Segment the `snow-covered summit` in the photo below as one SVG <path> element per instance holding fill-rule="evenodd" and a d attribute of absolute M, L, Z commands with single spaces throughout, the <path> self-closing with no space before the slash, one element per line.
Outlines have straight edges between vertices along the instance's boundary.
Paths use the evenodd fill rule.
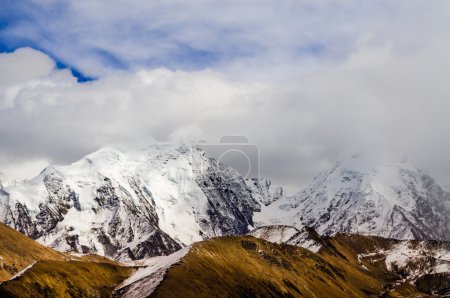
<path fill-rule="evenodd" d="M 86 156 L 72 164 L 64 166 L 49 166 L 36 177 L 18 186 L 4 188 L 0 194 L 0 220 L 40 242 L 63 251 L 94 252 L 119 259 L 135 259 L 171 253 L 190 243 L 215 236 L 247 233 L 253 226 L 253 212 L 260 210 L 259 197 L 254 198 L 244 179 L 233 169 L 217 162 L 196 147 L 172 144 L 156 144 L 142 147 L 122 146 L 104 148 Z"/>
<path fill-rule="evenodd" d="M 293 225 L 299 228 L 303 226 L 310 226 L 314 228 L 321 234 L 329 235 L 337 232 L 341 232 L 380 236 L 401 239 L 433 239 L 450 240 L 450 212 L 449 208 L 450 194 L 444 190 L 424 171 L 416 167 L 410 162 L 372 164 L 362 157 L 353 157 L 336 163 L 331 169 L 320 174 L 303 190 L 296 195 L 292 197 L 279 200 L 263 209 L 262 213 L 256 214 L 256 222 L 267 221 L 272 223 L 277 219 L 279 224 Z M 276 219 L 271 218 L 270 214 L 275 214 Z"/>

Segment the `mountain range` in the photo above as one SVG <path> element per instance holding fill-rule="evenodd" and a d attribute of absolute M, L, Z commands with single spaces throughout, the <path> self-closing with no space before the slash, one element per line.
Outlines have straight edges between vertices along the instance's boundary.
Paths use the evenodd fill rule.
<path fill-rule="evenodd" d="M 222 291 L 232 297 L 244 292 L 250 296 L 333 296 L 340 297 L 415 295 L 449 292 L 450 193 L 436 183 L 428 173 L 407 161 L 374 164 L 359 156 L 338 162 L 330 169 L 320 174 L 306 187 L 293 196 L 286 195 L 284 189 L 263 178 L 245 179 L 232 168 L 215 160 L 198 147 L 173 144 L 154 144 L 141 147 L 122 145 L 100 149 L 69 165 L 47 167 L 33 179 L 12 183 L 0 182 L 0 221 L 25 235 L 1 226 L 6 237 L 0 253 L 2 264 L 0 293 L 13 297 L 20 296 L 15 289 L 33 288 L 38 295 L 69 293 L 71 297 L 85 294 L 86 287 L 100 296 L 142 297 L 143 293 L 166 297 L 176 290 L 188 297 L 200 293 L 210 297 Z M 80 269 L 106 277 L 97 284 L 65 277 L 70 270 L 77 273 Z M 41 276 L 47 273 L 56 279 L 47 288 Z M 29 244 L 30 251 L 14 248 L 17 241 Z M 74 266 L 74 262 L 83 262 L 83 269 Z M 55 264 L 60 267 L 55 274 L 52 270 Z M 4 174 L 0 180 L 8 181 Z"/>
<path fill-rule="evenodd" d="M 450 240 L 450 194 L 444 190 L 425 172 L 406 162 L 393 164 L 371 165 L 358 156 L 340 162 L 314 179 L 311 184 L 294 196 L 286 196 L 282 188 L 272 185 L 268 179 L 245 179 L 230 167 L 217 162 L 200 149 L 192 146 L 168 144 L 157 144 L 138 148 L 123 147 L 102 149 L 66 166 L 49 166 L 33 179 L 0 190 L 0 220 L 41 243 L 61 251 L 74 251 L 82 253 L 94 253 L 124 261 L 169 254 L 195 242 L 222 235 L 243 235 L 259 226 L 281 224 L 299 228 L 312 227 L 321 235 L 332 235 L 338 232 L 379 236 L 398 239 L 439 240 Z"/>

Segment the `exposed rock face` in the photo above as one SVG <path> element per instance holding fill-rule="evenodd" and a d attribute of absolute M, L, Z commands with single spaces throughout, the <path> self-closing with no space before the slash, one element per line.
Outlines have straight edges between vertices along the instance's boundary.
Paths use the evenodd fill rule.
<path fill-rule="evenodd" d="M 253 226 L 253 211 L 260 211 L 260 205 L 255 201 L 247 187 L 244 179 L 240 176 L 232 169 L 222 164 L 217 164 L 214 160 L 210 159 L 209 166 L 206 171 L 196 177 L 196 181 L 206 197 L 208 204 L 205 214 L 198 214 L 202 228 L 207 234 L 217 236 L 225 234 L 228 235 L 235 235 L 244 234 L 249 231 L 249 226 Z"/>
<path fill-rule="evenodd" d="M 27 206 L 18 202 L 16 202 L 13 208 L 9 210 L 7 210 L 6 215 L 6 219 L 5 223 L 9 224 L 21 232 L 32 237 L 36 237 L 38 234 L 36 227 L 36 223 L 32 221 Z M 5 191 L 2 195 L 8 194 Z"/>
<path fill-rule="evenodd" d="M 357 157 L 337 163 L 333 168 L 317 176 L 312 183 L 297 195 L 292 197 L 277 201 L 264 210 L 265 214 L 256 216 L 262 218 L 270 218 L 270 214 L 275 214 L 279 218 L 283 218 L 280 223 L 298 227 L 309 226 L 317 230 L 320 234 L 329 235 L 339 232 L 373 235 L 399 239 L 427 239 L 450 240 L 450 194 L 442 189 L 428 174 L 408 163 L 387 164 L 374 166 Z"/>
<path fill-rule="evenodd" d="M 231 168 L 217 163 L 202 151 L 192 147 L 171 145 L 156 145 L 140 149 L 102 149 L 68 166 L 48 167 L 38 176 L 17 186 L 3 188 L 0 193 L 0 220 L 42 243 L 62 251 L 93 252 L 122 260 L 144 258 L 157 255 L 167 255 L 193 242 L 215 236 L 247 233 L 253 226 L 253 213 L 260 210 L 260 205 L 254 198 L 244 179 Z"/>

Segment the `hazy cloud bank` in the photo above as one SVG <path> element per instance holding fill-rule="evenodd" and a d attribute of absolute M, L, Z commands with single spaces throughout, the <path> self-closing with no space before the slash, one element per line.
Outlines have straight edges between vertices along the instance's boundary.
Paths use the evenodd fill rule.
<path fill-rule="evenodd" d="M 206 139 L 216 141 L 220 136 L 231 134 L 246 135 L 261 148 L 262 174 L 288 186 L 301 186 L 336 160 L 355 153 L 361 153 L 377 157 L 410 155 L 429 168 L 444 182 L 448 180 L 450 140 L 447 136 L 449 124 L 450 92 L 450 60 L 445 58 L 450 49 L 448 44 L 431 44 L 413 53 L 398 55 L 389 45 L 374 48 L 362 46 L 343 63 L 333 68 L 297 79 L 274 82 L 251 80 L 234 80 L 212 70 L 188 72 L 157 69 L 134 72 L 113 72 L 95 81 L 79 84 L 69 71 L 56 69 L 54 61 L 41 52 L 27 48 L 19 49 L 12 53 L 0 55 L 0 148 L 2 164 L 6 167 L 24 160 L 45 160 L 58 163 L 70 162 L 108 143 L 133 138 L 155 138 L 159 140 L 189 140 Z"/>

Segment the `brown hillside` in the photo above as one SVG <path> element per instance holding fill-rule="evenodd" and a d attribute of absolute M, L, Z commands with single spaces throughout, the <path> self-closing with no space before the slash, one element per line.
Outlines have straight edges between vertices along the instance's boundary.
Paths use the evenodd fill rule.
<path fill-rule="evenodd" d="M 30 238 L 2 223 L 0 223 L 0 271 L 0 282 L 7 280 L 15 274 L 37 260 L 51 260 L 60 261 L 65 260 L 65 255 L 42 245 Z"/>
<path fill-rule="evenodd" d="M 234 297 L 357 297 L 376 296 L 383 291 L 383 282 L 369 275 L 359 267 L 345 261 L 336 262 L 332 257 L 327 261 L 325 256 L 320 256 L 305 249 L 289 245 L 279 245 L 249 236 L 241 237 L 222 237 L 195 244 L 186 257 L 178 264 L 169 269 L 165 278 L 153 294 L 157 297 L 176 297 L 179 293 L 183 293 L 183 297 L 216 297 L 220 292 L 223 296 Z"/>
<path fill-rule="evenodd" d="M 125 266 L 106 258 L 94 255 L 89 255 L 78 257 L 64 254 L 42 245 L 0 222 L 0 254 L 1 258 L 0 277 L 0 297 L 109 297 L 115 286 L 128 277 L 134 272 L 134 268 Z M 19 276 L 13 277 L 29 265 L 33 265 Z"/>

